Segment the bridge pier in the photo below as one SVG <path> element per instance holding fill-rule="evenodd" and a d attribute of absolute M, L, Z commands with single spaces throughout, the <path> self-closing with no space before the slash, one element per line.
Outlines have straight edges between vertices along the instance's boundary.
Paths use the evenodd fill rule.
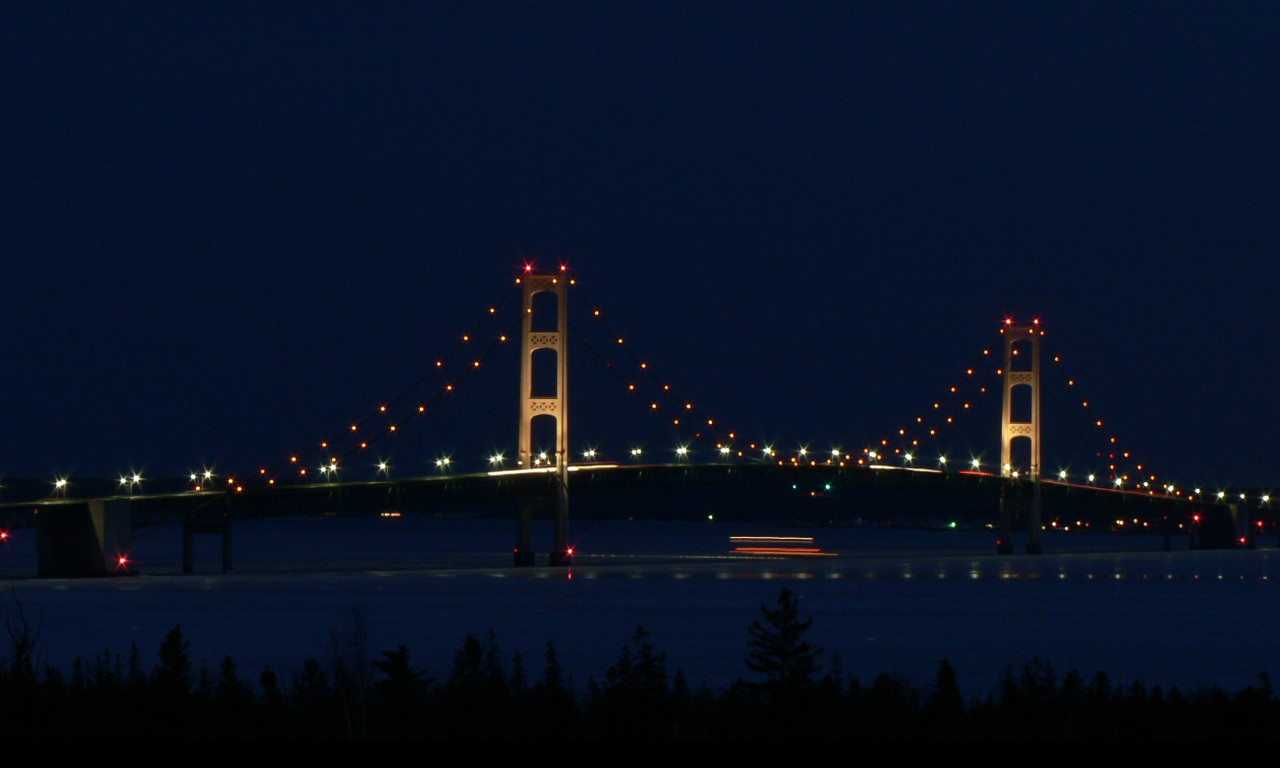
<path fill-rule="evenodd" d="M 1236 535 L 1238 543 L 1252 548 L 1254 546 L 1252 532 L 1252 528 L 1250 524 L 1250 511 L 1248 505 L 1243 503 L 1228 503 L 1228 508 L 1236 528 Z"/>
<path fill-rule="evenodd" d="M 540 501 L 545 501 L 546 497 L 521 499 L 517 513 L 517 539 L 514 554 L 514 566 L 536 566 L 536 556 L 532 543 L 532 520 L 534 512 Z M 566 567 L 572 565 L 572 549 L 568 544 L 567 534 L 568 520 L 568 505 L 567 488 L 561 482 L 558 487 L 554 517 L 554 532 L 553 545 L 549 555 L 549 565 Z"/>
<path fill-rule="evenodd" d="M 1040 479 L 1037 475 L 1033 482 L 1033 494 L 1029 524 L 1030 537 L 1026 549 L 1026 553 L 1036 555 L 1043 553 L 1041 537 L 1043 527 L 1041 505 L 1041 486 Z"/>
<path fill-rule="evenodd" d="M 519 508 L 517 512 L 517 540 L 514 552 L 514 566 L 532 566 L 536 564 L 536 559 L 531 542 L 533 503 L 530 499 L 522 499 L 519 503 Z"/>
<path fill-rule="evenodd" d="M 999 537 L 997 541 L 997 554 L 1015 554 L 1012 531 L 1014 514 L 1024 508 L 1025 498 L 1020 487 L 1007 480 L 999 501 Z M 1025 552 L 1029 554 L 1042 554 L 1042 528 L 1041 485 L 1037 477 L 1032 483 L 1030 504 L 1027 508 L 1029 537 Z"/>
<path fill-rule="evenodd" d="M 999 499 L 999 516 L 1000 520 L 999 535 L 997 542 L 997 554 L 1014 554 L 1014 548 L 1012 540 L 1012 519 L 1015 503 L 1013 499 L 1009 497 L 1007 491 Z"/>
<path fill-rule="evenodd" d="M 184 576 L 196 571 L 196 535 L 217 535 L 223 537 L 223 573 L 229 573 L 232 568 L 232 508 L 230 508 L 230 497 L 227 497 L 227 506 L 221 515 L 210 520 L 196 520 L 189 515 L 182 520 L 182 570 Z"/>
<path fill-rule="evenodd" d="M 184 520 L 182 532 L 182 574 L 187 575 L 194 573 L 194 536 L 200 534 L 221 535 L 221 573 L 229 573 L 232 569 L 232 522 L 229 516 L 218 520 Z"/>
<path fill-rule="evenodd" d="M 550 556 L 550 566 L 572 566 L 572 550 L 569 546 L 567 537 L 568 505 L 567 466 L 561 466 L 559 474 L 553 546 Z"/>
<path fill-rule="evenodd" d="M 129 574 L 127 558 L 130 540 L 130 502 L 125 497 L 46 506 L 37 511 L 36 537 L 38 577 L 67 578 L 95 577 Z"/>

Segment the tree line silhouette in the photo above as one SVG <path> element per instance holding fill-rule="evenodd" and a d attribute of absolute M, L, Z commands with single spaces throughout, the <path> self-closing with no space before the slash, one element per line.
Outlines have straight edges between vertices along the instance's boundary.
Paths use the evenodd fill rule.
<path fill-rule="evenodd" d="M 1254 738 L 1280 735 L 1280 704 L 1265 673 L 1257 685 L 1229 694 L 1214 686 L 1186 692 L 1141 684 L 1116 685 L 1101 671 L 1086 679 L 1073 669 L 1060 678 L 1050 664 L 1034 658 L 1017 671 L 1010 665 L 996 687 L 981 698 L 964 698 L 950 663 L 942 659 L 930 686 L 881 673 L 867 685 L 842 673 L 838 658 L 824 668 L 822 651 L 803 640 L 812 619 L 801 620 L 796 596 L 783 587 L 773 607 L 761 605 L 761 617 L 748 628 L 745 665 L 751 676 L 723 687 L 691 686 L 680 670 L 668 674 L 665 656 L 640 627 L 601 678 L 591 677 L 581 690 L 562 672 L 554 645 L 548 641 L 538 677 L 532 679 L 518 651 L 504 658 L 492 633 L 468 636 L 454 654 L 451 669 L 437 678 L 415 664 L 406 646 L 370 654 L 362 614 L 354 611 L 349 624 L 333 629 L 323 658 L 310 657 L 284 676 L 267 667 L 254 678 L 244 677 L 229 656 L 214 669 L 194 664 L 180 626 L 166 634 L 149 668 L 135 644 L 124 655 L 106 652 L 74 662 L 68 672 L 40 663 L 39 633 L 18 610 L 4 613 L 10 655 L 0 663 L 0 736 L 7 738 L 595 738 L 1088 738 Z"/>

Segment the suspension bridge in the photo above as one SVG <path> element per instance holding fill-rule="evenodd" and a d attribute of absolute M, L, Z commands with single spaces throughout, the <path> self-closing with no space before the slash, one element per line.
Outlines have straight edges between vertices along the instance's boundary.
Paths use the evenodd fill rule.
<path fill-rule="evenodd" d="M 1162 480 L 1122 446 L 1065 374 L 1059 383 L 1066 396 L 1054 400 L 1065 419 L 1074 411 L 1079 442 L 1088 446 L 1085 471 L 1044 471 L 1042 432 L 1046 366 L 1059 370 L 1060 357 L 1042 354 L 1042 324 L 1004 321 L 998 344 L 983 350 L 958 382 L 882 438 L 857 448 L 783 449 L 718 422 L 707 410 L 681 397 L 604 319 L 601 309 L 587 301 L 567 268 L 541 274 L 528 267 L 509 288 L 411 387 L 311 445 L 237 476 L 198 470 L 181 480 L 151 480 L 133 472 L 114 480 L 8 481 L 0 491 L 0 536 L 15 524 L 36 526 L 40 576 L 85 576 L 127 572 L 130 535 L 138 527 L 170 523 L 183 525 L 183 571 L 192 571 L 194 536 L 221 536 L 223 570 L 231 570 L 233 521 L 238 518 L 333 511 L 463 508 L 516 509 L 515 565 L 534 565 L 533 522 L 544 514 L 554 522 L 548 564 L 567 567 L 574 560 L 568 533 L 571 488 L 592 515 L 593 499 L 607 497 L 611 514 L 654 514 L 658 508 L 694 506 L 762 516 L 803 505 L 828 524 L 875 519 L 882 509 L 908 510 L 940 524 L 985 523 L 997 531 L 997 551 L 1012 554 L 1014 527 L 1027 531 L 1026 552 L 1040 553 L 1042 529 L 1082 529 L 1098 523 L 1132 527 L 1188 537 L 1194 545 L 1245 544 L 1269 507 L 1269 495 L 1255 490 L 1183 488 Z M 504 348 L 520 345 L 516 452 L 494 451 L 479 471 L 462 471 L 462 462 L 438 454 L 432 475 L 397 477 L 378 452 L 436 414 Z M 611 456 L 591 445 L 570 450 L 569 343 L 577 342 L 652 422 L 664 424 L 674 438 L 668 461 L 658 461 L 637 443 Z M 946 434 L 1000 392 L 1000 463 L 984 462 L 980 454 L 948 455 Z M 575 306 L 586 322 L 569 320 Z M 506 310 L 519 298 L 514 317 Z"/>

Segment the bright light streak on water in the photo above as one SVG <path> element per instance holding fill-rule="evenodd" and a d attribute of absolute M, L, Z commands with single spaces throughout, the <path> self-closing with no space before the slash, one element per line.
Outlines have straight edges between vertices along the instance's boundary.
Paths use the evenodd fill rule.
<path fill-rule="evenodd" d="M 197 537 L 197 575 L 181 577 L 179 531 L 175 526 L 137 537 L 131 557 L 141 576 L 98 580 L 36 580 L 33 531 L 15 531 L 0 550 L 0 575 L 10 579 L 0 597 L 10 607 L 15 596 L 40 629 L 45 660 L 66 670 L 73 658 L 138 645 L 149 665 L 166 631 L 180 623 L 195 655 L 214 667 L 230 653 L 243 675 L 255 677 L 265 664 L 287 672 L 309 654 L 322 658 L 328 633 L 357 607 L 367 615 L 373 653 L 406 644 L 414 662 L 438 679 L 447 676 L 454 651 L 468 634 L 493 630 L 505 656 L 518 648 L 531 677 L 540 674 L 546 641 L 553 640 L 564 668 L 582 686 L 590 674 L 600 678 L 639 625 L 690 680 L 721 684 L 745 675 L 746 629 L 784 585 L 798 594 L 802 613 L 815 619 L 808 638 L 866 683 L 878 672 L 900 673 L 926 685 L 944 656 L 958 669 L 966 695 L 980 695 L 995 686 L 1004 666 L 1038 656 L 1059 670 L 1106 671 L 1114 681 L 1187 686 L 1215 682 L 1233 690 L 1256 682 L 1259 671 L 1280 672 L 1270 578 L 1280 567 L 1278 550 L 1165 552 L 1159 537 L 1045 535 L 1045 556 L 995 556 L 994 536 L 986 532 L 837 529 L 806 530 L 833 558 L 765 559 L 729 556 L 731 534 L 788 534 L 776 528 L 753 530 L 739 524 L 574 521 L 570 535 L 578 557 L 571 580 L 563 569 L 510 567 L 515 524 L 507 521 L 299 518 L 237 522 L 234 574 L 218 575 L 218 537 Z M 535 549 L 549 550 L 549 523 L 535 524 Z"/>

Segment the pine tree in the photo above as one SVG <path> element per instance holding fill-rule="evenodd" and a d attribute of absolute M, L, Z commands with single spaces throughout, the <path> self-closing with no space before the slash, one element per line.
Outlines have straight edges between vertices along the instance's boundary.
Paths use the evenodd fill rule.
<path fill-rule="evenodd" d="M 190 643 L 185 640 L 181 632 L 180 626 L 175 626 L 166 636 L 158 651 L 159 663 L 153 668 L 152 677 L 155 688 L 167 703 L 182 699 L 190 695 L 192 682 L 192 665 L 190 657 Z"/>
<path fill-rule="evenodd" d="M 772 694 L 789 693 L 810 686 L 820 669 L 821 649 L 811 646 L 801 638 L 812 622 L 812 618 L 802 621 L 798 618 L 798 603 L 794 595 L 785 587 L 780 590 L 776 609 L 772 610 L 761 604 L 765 624 L 755 620 L 748 629 L 749 652 L 746 661 L 749 670 L 765 676 L 763 687 Z"/>

